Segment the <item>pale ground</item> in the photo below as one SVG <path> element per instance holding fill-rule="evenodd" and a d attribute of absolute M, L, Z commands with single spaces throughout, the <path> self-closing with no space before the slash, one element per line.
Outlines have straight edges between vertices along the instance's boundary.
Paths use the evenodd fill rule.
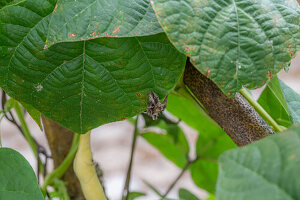
<path fill-rule="evenodd" d="M 122 122 L 117 122 L 105 125 L 101 127 L 97 128 L 92 131 L 92 148 L 94 160 L 98 162 L 104 171 L 105 187 L 107 193 L 110 200 L 120 200 L 122 190 L 129 157 L 132 134 L 134 129 L 130 123 L 124 121 Z M 164 192 L 172 181 L 180 172 L 178 168 L 165 158 L 155 149 L 140 137 L 137 142 L 137 146 L 133 169 L 133 176 L 130 190 L 147 192 L 148 196 L 143 198 L 138 198 L 141 200 L 154 200 L 159 198 L 144 184 L 142 180 L 146 180 Z M 0 125 L 2 142 L 3 146 L 12 148 L 23 154 L 36 171 L 36 164 L 31 151 L 24 139 L 14 127 L 5 120 Z M 300 94 L 300 55 L 293 60 L 289 73 L 281 72 L 279 76 L 284 82 L 295 90 Z M 185 174 L 172 191 L 168 197 L 177 198 L 177 189 L 183 187 L 188 189 L 199 197 L 205 197 L 206 193 L 195 186 L 192 181 L 189 172 Z M 30 129 L 34 137 L 43 145 L 47 147 L 47 142 L 44 135 L 30 117 L 27 117 Z M 186 134 L 189 141 L 192 145 L 192 151 L 197 136 L 197 132 L 183 124 L 181 124 Z M 257 98 L 261 89 L 259 89 L 254 94 Z"/>

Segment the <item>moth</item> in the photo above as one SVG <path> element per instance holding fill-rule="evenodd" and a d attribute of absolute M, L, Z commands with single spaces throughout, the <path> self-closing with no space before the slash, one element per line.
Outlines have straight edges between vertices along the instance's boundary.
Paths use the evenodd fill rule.
<path fill-rule="evenodd" d="M 153 120 L 157 120 L 160 113 L 165 110 L 168 96 L 167 95 L 162 104 L 157 94 L 152 91 L 151 91 L 149 95 L 149 100 L 147 108 L 147 112 L 148 116 L 152 117 Z"/>

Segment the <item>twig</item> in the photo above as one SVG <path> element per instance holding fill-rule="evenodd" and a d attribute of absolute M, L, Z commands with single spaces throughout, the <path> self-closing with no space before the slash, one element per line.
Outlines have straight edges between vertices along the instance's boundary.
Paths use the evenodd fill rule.
<path fill-rule="evenodd" d="M 167 190 L 162 197 L 163 198 L 165 198 L 173 188 L 183 175 L 192 163 L 196 162 L 199 158 L 198 156 L 197 158 L 196 158 L 193 160 L 189 160 L 182 169 L 178 176 L 175 179 L 168 188 Z"/>
<path fill-rule="evenodd" d="M 163 195 L 159 192 L 161 191 L 157 191 L 159 190 L 157 189 L 151 184 L 145 180 L 142 181 L 156 194 L 161 198 L 163 198 Z"/>
<path fill-rule="evenodd" d="M 7 101 L 6 93 L 2 90 L 2 94 L 1 105 L 3 111 L 4 109 L 5 113 L 4 111 L 4 117 L 9 121 L 14 124 L 23 136 L 24 136 L 23 130 L 22 129 L 18 123 L 16 121 L 14 117 L 14 116 L 11 111 L 6 111 L 6 109 L 5 110 L 5 105 Z"/>
<path fill-rule="evenodd" d="M 122 195 L 122 199 L 128 200 L 129 194 L 129 187 L 131 175 L 132 168 L 132 164 L 135 150 L 136 145 L 136 141 L 138 134 L 138 122 L 139 116 L 138 114 L 135 122 L 134 133 L 131 148 L 131 152 L 130 159 L 126 176 L 126 179 Z"/>

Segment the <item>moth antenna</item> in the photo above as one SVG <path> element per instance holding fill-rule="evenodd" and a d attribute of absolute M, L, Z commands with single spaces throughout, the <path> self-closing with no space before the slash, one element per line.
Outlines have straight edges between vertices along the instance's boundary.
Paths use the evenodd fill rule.
<path fill-rule="evenodd" d="M 166 107 L 168 97 L 168 95 L 167 95 L 162 103 L 163 111 Z"/>

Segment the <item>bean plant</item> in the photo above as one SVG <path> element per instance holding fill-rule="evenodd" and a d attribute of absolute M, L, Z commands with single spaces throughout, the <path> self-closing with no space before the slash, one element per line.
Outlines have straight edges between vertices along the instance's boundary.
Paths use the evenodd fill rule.
<path fill-rule="evenodd" d="M 208 192 L 207 200 L 300 200 L 300 126 L 300 96 L 276 76 L 283 68 L 286 72 L 300 48 L 300 2 L 296 0 L 0 0 L 0 73 L 1 103 L 0 120 L 4 118 L 13 124 L 28 142 L 37 161 L 37 175 L 22 155 L 15 150 L 0 146 L 0 200 L 84 199 L 91 200 L 107 200 L 100 163 L 93 162 L 90 144 L 90 131 L 101 125 L 117 121 L 127 120 L 133 127 L 131 151 L 124 187 L 120 200 L 139 199 L 148 194 L 130 189 L 133 160 L 137 140 L 144 139 L 181 170 L 166 190 L 153 186 L 150 179 L 143 182 L 157 194 L 157 199 L 167 200 L 170 192 L 184 173 L 190 173 L 195 185 Z M 51 153 L 33 137 L 25 119 L 28 113 L 47 136 Z M 189 143 L 182 128 L 183 123 L 198 131 L 196 144 Z M 178 200 L 201 200 L 186 188 L 180 188 L 178 192 Z M 265 86 L 258 100 L 252 97 L 251 90 Z M 47 163 L 51 158 L 54 162 L 54 169 L 47 172 Z"/>

